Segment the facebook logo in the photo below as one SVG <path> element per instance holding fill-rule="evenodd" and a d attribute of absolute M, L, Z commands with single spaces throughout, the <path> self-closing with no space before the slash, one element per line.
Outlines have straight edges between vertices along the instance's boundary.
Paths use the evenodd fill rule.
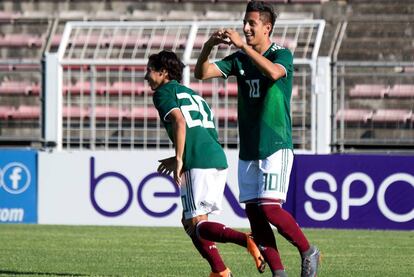
<path fill-rule="evenodd" d="M 0 186 L 6 191 L 11 194 L 18 194 L 22 193 L 30 186 L 31 178 L 30 172 L 28 168 L 24 164 L 16 162 L 8 163 L 3 169 L 0 169 Z"/>

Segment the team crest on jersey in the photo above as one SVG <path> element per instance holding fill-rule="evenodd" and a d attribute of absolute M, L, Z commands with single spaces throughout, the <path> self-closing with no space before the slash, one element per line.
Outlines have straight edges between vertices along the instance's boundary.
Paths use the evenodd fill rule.
<path fill-rule="evenodd" d="M 240 75 L 243 76 L 245 75 L 245 73 L 243 69 L 240 69 L 239 72 Z"/>

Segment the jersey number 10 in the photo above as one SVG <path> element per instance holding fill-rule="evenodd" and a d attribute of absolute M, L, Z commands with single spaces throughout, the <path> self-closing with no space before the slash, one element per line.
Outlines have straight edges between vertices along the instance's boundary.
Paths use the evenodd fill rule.
<path fill-rule="evenodd" d="M 246 80 L 246 82 L 249 86 L 249 97 L 252 98 L 259 98 L 260 96 L 260 90 L 259 79 L 255 79 L 251 80 Z"/>

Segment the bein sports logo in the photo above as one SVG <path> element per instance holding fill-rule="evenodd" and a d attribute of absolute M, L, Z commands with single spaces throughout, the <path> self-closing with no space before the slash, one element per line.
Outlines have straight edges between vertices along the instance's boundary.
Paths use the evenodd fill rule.
<path fill-rule="evenodd" d="M 0 169 L 0 188 L 3 188 L 7 192 L 11 194 L 20 194 L 27 190 L 30 185 L 31 181 L 31 177 L 29 169 L 24 165 L 17 162 L 13 162 L 8 164 L 2 169 Z"/>

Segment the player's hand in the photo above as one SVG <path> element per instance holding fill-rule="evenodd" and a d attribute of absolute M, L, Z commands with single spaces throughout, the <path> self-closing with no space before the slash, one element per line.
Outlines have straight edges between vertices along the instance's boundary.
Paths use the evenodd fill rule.
<path fill-rule="evenodd" d="M 159 160 L 160 164 L 157 169 L 157 172 L 161 174 L 164 174 L 169 175 L 175 170 L 176 166 L 175 157 L 171 157 L 165 159 Z"/>
<path fill-rule="evenodd" d="M 175 157 L 175 166 L 174 175 L 174 179 L 177 185 L 181 187 L 182 183 L 181 174 L 182 176 L 183 165 L 183 161 L 180 159 L 176 159 Z"/>
<path fill-rule="evenodd" d="M 206 43 L 210 46 L 215 46 L 219 44 L 230 44 L 230 40 L 224 35 L 224 30 L 222 29 L 220 29 L 213 32 L 209 39 Z"/>
<path fill-rule="evenodd" d="M 242 47 L 244 44 L 244 42 L 240 35 L 236 30 L 232 29 L 225 29 L 223 35 L 225 37 L 229 39 L 231 45 L 232 44 L 238 48 L 242 48 Z"/>

